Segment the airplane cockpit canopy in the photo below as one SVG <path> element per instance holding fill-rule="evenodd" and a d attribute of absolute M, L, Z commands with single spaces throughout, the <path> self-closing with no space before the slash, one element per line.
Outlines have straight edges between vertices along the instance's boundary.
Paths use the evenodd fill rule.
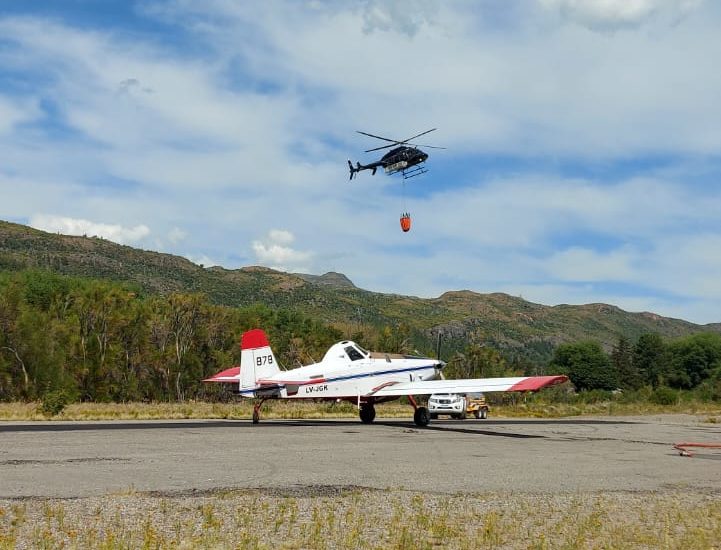
<path fill-rule="evenodd" d="M 362 347 L 351 341 L 344 341 L 335 344 L 329 348 L 322 360 L 324 362 L 330 361 L 333 362 L 344 362 L 349 361 L 353 362 L 368 358 L 371 354 Z"/>

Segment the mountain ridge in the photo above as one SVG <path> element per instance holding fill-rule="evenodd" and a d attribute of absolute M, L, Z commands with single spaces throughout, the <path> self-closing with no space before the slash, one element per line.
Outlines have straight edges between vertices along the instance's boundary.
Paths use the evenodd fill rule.
<path fill-rule="evenodd" d="M 558 343 L 583 339 L 597 339 L 609 350 L 621 334 L 632 339 L 646 332 L 656 332 L 669 338 L 705 331 L 721 332 L 721 322 L 701 325 L 648 312 L 627 312 L 614 305 L 598 303 L 577 305 L 561 304 L 552 306 L 530 302 L 522 298 L 498 292 L 485 294 L 469 290 L 449 290 L 435 298 L 421 298 L 396 294 L 386 294 L 360 289 L 344 274 L 332 272 L 321 275 L 287 273 L 260 266 L 227 269 L 219 266 L 202 267 L 184 258 L 160 252 L 142 250 L 96 237 L 71 236 L 48 233 L 22 225 L 0 221 L 0 269 L 10 272 L 33 267 L 68 275 L 110 279 L 135 283 L 148 293 L 204 292 L 213 303 L 230 306 L 243 306 L 262 302 L 266 306 L 295 309 L 328 323 L 344 327 L 347 331 L 362 330 L 364 326 L 406 328 L 418 337 L 429 340 L 441 331 L 446 339 L 479 341 L 512 351 L 520 350 L 526 355 L 547 357 Z"/>

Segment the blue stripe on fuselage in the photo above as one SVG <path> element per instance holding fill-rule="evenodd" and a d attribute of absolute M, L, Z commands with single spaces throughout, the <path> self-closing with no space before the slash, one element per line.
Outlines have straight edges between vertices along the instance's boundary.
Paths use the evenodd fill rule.
<path fill-rule="evenodd" d="M 343 376 L 339 376 L 331 378 L 327 378 L 322 382 L 317 382 L 320 384 L 326 384 L 334 382 L 344 381 L 361 378 L 386 375 L 398 374 L 406 372 L 411 372 L 421 370 L 425 370 L 431 368 L 435 368 L 435 364 L 415 367 L 409 367 L 401 369 L 395 369 L 371 372 L 367 373 L 360 373 L 352 375 Z M 241 390 L 239 394 L 249 394 L 257 391 L 279 389 L 292 384 L 288 383 L 271 386 L 261 386 L 251 389 L 245 390 Z M 303 380 L 298 383 L 304 382 L 303 385 L 312 385 Z"/>

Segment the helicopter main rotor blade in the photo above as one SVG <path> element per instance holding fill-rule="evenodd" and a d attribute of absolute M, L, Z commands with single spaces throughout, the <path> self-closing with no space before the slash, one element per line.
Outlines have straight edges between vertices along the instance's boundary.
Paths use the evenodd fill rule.
<path fill-rule="evenodd" d="M 408 143 L 412 140 L 416 138 L 424 135 L 436 130 L 436 128 L 428 130 L 411 137 L 405 140 L 400 141 L 376 135 L 361 131 L 356 131 L 357 133 L 378 139 L 390 142 L 390 144 L 367 150 L 364 152 L 371 152 L 395 146 L 396 145 L 411 145 L 415 147 L 424 147 L 440 149 L 445 149 L 441 147 L 422 145 L 415 145 Z"/>
<path fill-rule="evenodd" d="M 400 143 L 399 141 L 392 139 L 379 136 L 364 132 L 360 131 L 356 131 L 357 133 L 361 134 L 386 141 L 392 142 L 393 144 Z"/>
<path fill-rule="evenodd" d="M 396 146 L 401 144 L 398 142 L 393 142 L 393 143 L 375 148 L 370 149 L 365 151 L 366 153 L 369 152 L 380 150 Z"/>
<path fill-rule="evenodd" d="M 418 148 L 418 147 L 438 149 L 448 149 L 445 147 L 434 146 L 426 145 L 414 144 L 402 142 L 396 142 L 391 144 L 367 150 L 364 152 L 371 152 L 388 148 L 398 145 L 403 145 L 410 146 Z"/>
<path fill-rule="evenodd" d="M 435 128 L 428 130 L 411 137 L 405 140 L 398 142 L 399 143 L 404 144 L 416 138 L 436 130 L 438 128 Z"/>
<path fill-rule="evenodd" d="M 416 144 L 406 143 L 406 145 L 410 145 L 414 147 L 432 148 L 435 149 L 448 149 L 445 147 L 433 146 L 420 144 Z"/>

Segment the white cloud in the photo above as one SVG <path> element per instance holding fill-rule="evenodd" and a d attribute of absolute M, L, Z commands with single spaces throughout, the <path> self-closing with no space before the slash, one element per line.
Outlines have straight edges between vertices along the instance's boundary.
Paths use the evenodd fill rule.
<path fill-rule="evenodd" d="M 188 235 L 187 232 L 177 227 L 173 227 L 168 234 L 168 241 L 172 244 L 176 244 L 186 239 Z"/>
<path fill-rule="evenodd" d="M 14 130 L 16 125 L 34 120 L 40 116 L 41 112 L 36 102 L 32 100 L 20 100 L 0 95 L 0 135 L 9 133 Z"/>
<path fill-rule="evenodd" d="M 290 232 L 285 230 L 271 229 L 268 235 L 268 240 L 274 244 L 283 245 L 290 245 L 295 239 L 294 235 Z"/>
<path fill-rule="evenodd" d="M 288 231 L 272 229 L 264 239 L 253 241 L 252 246 L 254 252 L 259 263 L 267 267 L 284 271 L 293 271 L 298 272 L 307 271 L 312 254 L 306 251 L 300 251 L 288 246 L 293 243 L 295 239 L 294 235 Z"/>
<path fill-rule="evenodd" d="M 653 17 L 662 13 L 668 15 L 673 22 L 688 14 L 700 4 L 702 0 L 540 0 L 541 5 L 548 9 L 554 9 L 559 11 L 561 15 L 569 20 L 594 30 L 614 30 L 622 28 L 633 28 L 641 25 Z"/>
<path fill-rule="evenodd" d="M 199 266 L 204 267 L 218 266 L 220 263 L 213 260 L 209 257 L 205 255 L 198 255 L 186 254 L 184 257 Z"/>
<path fill-rule="evenodd" d="M 150 229 L 145 225 L 139 225 L 132 227 L 126 227 L 116 224 L 97 223 L 88 220 L 41 214 L 31 216 L 29 225 L 39 230 L 69 235 L 75 235 L 98 236 L 121 244 L 134 243 L 141 240 L 150 234 Z"/>
<path fill-rule="evenodd" d="M 400 1 L 378 0 L 368 0 L 362 6 L 363 22 L 363 31 L 369 33 L 376 31 L 396 31 L 407 35 L 411 37 L 415 35 L 423 25 L 432 24 L 438 11 L 438 0 L 404 0 Z"/>
<path fill-rule="evenodd" d="M 559 280 L 584 282 L 591 281 L 624 281 L 635 280 L 636 271 L 633 266 L 634 260 L 639 257 L 638 251 L 625 247 L 619 250 L 613 250 L 608 253 L 602 253 L 582 247 L 573 247 L 553 254 L 545 263 L 550 275 Z"/>

